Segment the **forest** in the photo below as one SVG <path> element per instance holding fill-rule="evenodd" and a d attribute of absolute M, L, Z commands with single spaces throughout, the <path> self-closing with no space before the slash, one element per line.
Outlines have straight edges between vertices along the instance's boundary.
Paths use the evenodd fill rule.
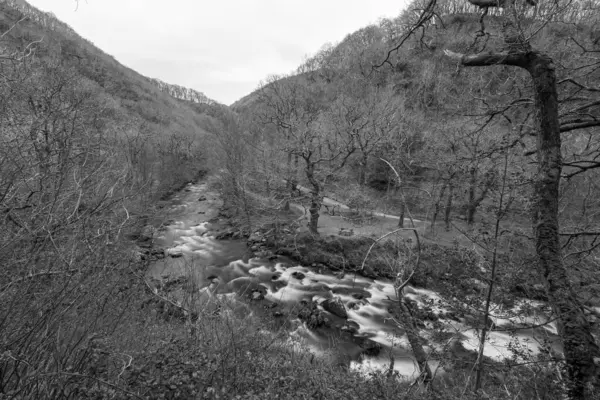
<path fill-rule="evenodd" d="M 599 0 L 412 0 L 399 15 L 348 34 L 340 43 L 324 45 L 289 74 L 267 76 L 256 90 L 227 107 L 197 91 L 143 76 L 124 66 L 55 18 L 21 1 L 0 1 L 0 399 L 195 399 L 596 399 L 600 397 L 600 6 Z"/>

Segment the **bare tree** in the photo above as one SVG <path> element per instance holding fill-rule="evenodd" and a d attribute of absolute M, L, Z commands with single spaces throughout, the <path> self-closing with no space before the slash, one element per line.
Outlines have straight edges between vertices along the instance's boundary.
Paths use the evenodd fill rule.
<path fill-rule="evenodd" d="M 260 96 L 265 115 L 264 120 L 278 128 L 283 134 L 276 141 L 275 146 L 288 155 L 288 170 L 291 170 L 291 158 L 302 160 L 304 175 L 310 186 L 310 203 L 309 210 L 310 216 L 309 229 L 314 234 L 318 234 L 318 221 L 323 195 L 323 186 L 326 180 L 345 166 L 349 158 L 355 152 L 355 143 L 352 134 L 338 119 L 332 117 L 331 97 L 335 96 L 324 82 L 312 76 L 297 75 L 280 80 L 264 86 L 261 90 Z"/>

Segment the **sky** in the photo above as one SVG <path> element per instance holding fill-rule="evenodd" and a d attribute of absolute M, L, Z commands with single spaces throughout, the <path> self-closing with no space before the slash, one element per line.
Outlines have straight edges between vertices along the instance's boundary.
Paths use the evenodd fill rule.
<path fill-rule="evenodd" d="M 75 0 L 27 0 L 36 8 L 53 13 L 87 39 L 122 63 L 144 75 L 204 92 L 210 98 L 228 105 L 255 90 L 260 82 L 272 74 L 283 74 L 291 72 L 309 55 L 316 53 L 325 43 L 337 43 L 348 34 L 383 17 L 396 17 L 407 0 L 211 0 L 80 0 L 78 7 Z"/>

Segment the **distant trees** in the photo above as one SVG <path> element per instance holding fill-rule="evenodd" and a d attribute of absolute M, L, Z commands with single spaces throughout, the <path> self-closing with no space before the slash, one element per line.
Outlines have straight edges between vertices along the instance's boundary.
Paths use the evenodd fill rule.
<path fill-rule="evenodd" d="M 375 151 L 379 150 L 380 146 L 387 142 L 392 132 L 399 129 L 401 118 L 399 114 L 399 100 L 388 86 L 382 88 L 374 86 L 368 81 L 352 75 L 340 82 L 341 92 L 332 105 L 328 113 L 330 119 L 335 129 L 344 131 L 346 135 L 353 139 L 359 158 L 359 165 L 358 182 L 363 185 L 367 184 L 369 165 L 370 159 Z"/>

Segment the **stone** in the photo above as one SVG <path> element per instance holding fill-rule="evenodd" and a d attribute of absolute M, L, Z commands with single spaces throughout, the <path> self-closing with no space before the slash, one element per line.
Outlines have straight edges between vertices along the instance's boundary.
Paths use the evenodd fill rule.
<path fill-rule="evenodd" d="M 291 274 L 292 277 L 296 279 L 301 280 L 305 278 L 305 274 L 304 274 L 301 272 L 296 271 Z"/>
<path fill-rule="evenodd" d="M 253 279 L 248 277 L 241 277 L 233 280 L 228 283 L 228 286 L 234 290 L 239 296 L 244 296 L 252 300 L 256 301 L 264 299 L 265 295 L 268 293 L 265 287 L 261 285 Z"/>
<path fill-rule="evenodd" d="M 165 254 L 173 258 L 178 258 L 183 256 L 183 252 L 181 249 L 175 248 L 170 248 L 165 251 Z"/>
<path fill-rule="evenodd" d="M 346 309 L 341 299 L 336 297 L 332 299 L 327 299 L 320 304 L 325 310 L 338 317 L 346 319 L 348 316 Z"/>
<path fill-rule="evenodd" d="M 340 228 L 339 231 L 339 236 L 353 236 L 354 234 L 353 229 Z"/>
<path fill-rule="evenodd" d="M 365 292 L 353 293 L 352 296 L 354 299 L 359 300 L 363 300 L 369 297 L 371 297 L 371 293 L 370 293 L 366 291 Z"/>
<path fill-rule="evenodd" d="M 157 258 L 163 258 L 165 255 L 165 250 L 162 248 L 154 248 L 149 251 L 149 255 L 153 256 Z"/>
<path fill-rule="evenodd" d="M 367 356 L 374 357 L 378 356 L 382 349 L 382 345 L 379 343 L 374 341 L 374 340 L 366 338 L 360 338 L 359 345 L 363 350 L 362 354 Z"/>
<path fill-rule="evenodd" d="M 208 199 L 204 196 L 202 196 L 197 200 L 200 202 L 206 201 Z"/>
<path fill-rule="evenodd" d="M 323 312 L 318 309 L 316 303 L 303 300 L 300 303 L 302 307 L 298 313 L 298 318 L 307 324 L 308 329 L 315 329 L 323 326 L 327 326 L 330 324 L 330 320 L 326 318 Z"/>
<path fill-rule="evenodd" d="M 251 299 L 256 301 L 264 299 L 264 294 L 260 291 L 257 290 L 252 292 Z"/>
<path fill-rule="evenodd" d="M 358 333 L 360 327 L 357 322 L 351 321 L 347 321 L 346 324 L 341 327 L 341 330 L 345 332 L 347 332 L 353 335 L 354 334 Z"/>

